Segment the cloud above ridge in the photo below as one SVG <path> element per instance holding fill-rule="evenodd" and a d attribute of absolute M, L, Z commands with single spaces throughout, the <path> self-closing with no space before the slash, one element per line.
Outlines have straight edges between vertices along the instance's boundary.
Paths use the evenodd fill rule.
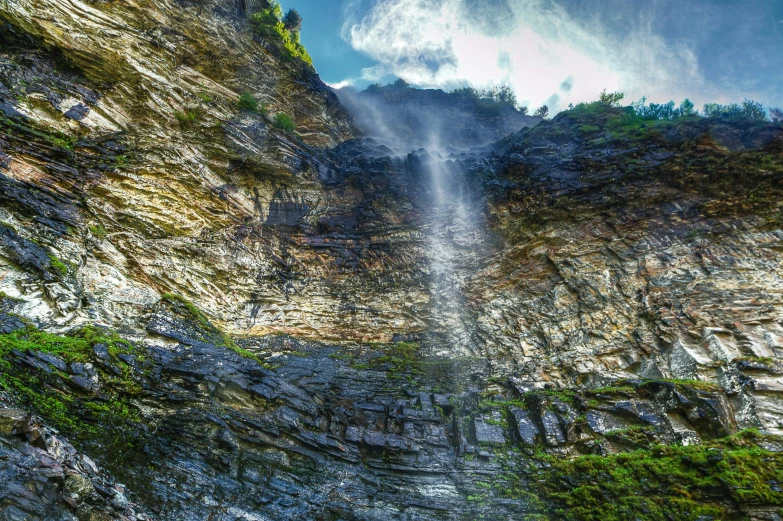
<path fill-rule="evenodd" d="M 520 102 L 534 108 L 547 102 L 553 110 L 561 110 L 571 103 L 594 100 L 602 89 L 624 91 L 629 101 L 647 95 L 659 101 L 689 97 L 698 103 L 724 99 L 703 78 L 696 55 L 686 44 L 668 40 L 655 32 L 648 16 L 637 15 L 627 31 L 610 31 L 598 21 L 577 20 L 560 4 L 553 0 L 354 0 L 348 5 L 342 36 L 352 47 L 377 61 L 379 65 L 363 70 L 363 79 L 373 81 L 395 75 L 422 87 L 447 89 L 468 85 L 481 89 L 508 83 L 513 87 Z"/>

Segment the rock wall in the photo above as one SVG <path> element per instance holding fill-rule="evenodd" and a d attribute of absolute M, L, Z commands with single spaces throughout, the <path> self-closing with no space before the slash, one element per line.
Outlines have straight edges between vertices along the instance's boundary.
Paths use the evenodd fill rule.
<path fill-rule="evenodd" d="M 783 280 L 783 131 L 779 125 L 743 120 L 638 121 L 624 109 L 578 108 L 541 123 L 514 116 L 483 119 L 479 137 L 465 134 L 467 124 L 402 128 L 402 134 L 434 133 L 454 150 L 393 151 L 396 144 L 361 135 L 348 112 L 306 63 L 289 59 L 277 41 L 254 32 L 245 19 L 260 2 L 98 2 L 27 0 L 0 4 L 0 471 L 8 484 L 0 493 L 1 519 L 518 519 L 522 518 L 625 519 L 776 519 L 783 501 L 779 435 L 783 434 Z M 404 92 L 402 104 L 434 96 L 432 112 L 449 111 L 453 97 Z M 277 128 L 275 114 L 290 114 L 296 131 Z M 259 111 L 238 103 L 241 92 L 262 104 Z"/>

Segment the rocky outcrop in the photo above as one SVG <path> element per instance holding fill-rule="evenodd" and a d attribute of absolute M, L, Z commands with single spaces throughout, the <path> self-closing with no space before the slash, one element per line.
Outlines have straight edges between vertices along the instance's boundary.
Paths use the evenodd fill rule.
<path fill-rule="evenodd" d="M 0 475 L 3 484 L 0 493 L 2 504 L 2 518 L 8 520 L 26 520 L 124 519 L 153 520 L 152 515 L 142 507 L 131 502 L 123 485 L 119 484 L 90 458 L 76 449 L 58 432 L 36 423 L 26 411 L 4 407 L 7 399 L 0 394 Z"/>

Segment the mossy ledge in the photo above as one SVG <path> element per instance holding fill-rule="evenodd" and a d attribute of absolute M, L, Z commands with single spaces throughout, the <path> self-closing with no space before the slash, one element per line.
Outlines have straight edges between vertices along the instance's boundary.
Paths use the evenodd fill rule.
<path fill-rule="evenodd" d="M 531 503 L 542 507 L 544 497 L 549 505 L 555 505 L 552 515 L 544 512 L 528 519 L 561 519 L 577 521 L 618 521 L 635 519 L 655 521 L 682 520 L 721 520 L 748 519 L 743 512 L 746 505 L 763 505 L 783 508 L 783 445 L 778 437 L 767 436 L 751 429 L 728 437 L 690 446 L 672 446 L 658 445 L 648 449 L 606 456 L 590 455 L 570 459 L 546 456 L 540 462 L 544 468 L 531 476 L 532 492 Z M 501 488 L 501 495 L 511 496 L 530 493 L 510 485 Z"/>

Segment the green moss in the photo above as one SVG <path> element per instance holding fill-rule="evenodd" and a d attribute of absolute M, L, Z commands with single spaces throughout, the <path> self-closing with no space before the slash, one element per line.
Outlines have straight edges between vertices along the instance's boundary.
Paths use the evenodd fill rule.
<path fill-rule="evenodd" d="M 24 300 L 20 298 L 7 295 L 5 292 L 0 291 L 0 301 L 7 300 L 9 300 L 13 302 L 24 302 Z"/>
<path fill-rule="evenodd" d="M 758 432 L 744 431 L 733 436 L 694 446 L 654 446 L 649 449 L 607 456 L 582 456 L 571 459 L 544 457 L 549 468 L 534 475 L 535 493 L 553 502 L 558 519 L 578 521 L 618 521 L 630 519 L 641 519 L 653 521 L 712 519 L 744 519 L 743 514 L 728 509 L 724 498 L 740 504 L 754 504 L 783 505 L 783 492 L 776 491 L 775 483 L 783 482 L 783 454 L 762 449 L 757 442 Z"/>
<path fill-rule="evenodd" d="M 411 342 L 396 342 L 398 343 L 388 344 L 383 347 L 383 355 L 370 359 L 368 367 L 385 369 L 389 377 L 395 379 L 406 378 L 410 379 L 414 376 L 421 375 L 422 371 L 418 364 L 418 358 L 419 344 Z"/>
<path fill-rule="evenodd" d="M 255 361 L 266 368 L 274 368 L 256 354 L 251 351 L 237 345 L 232 338 L 214 326 L 208 319 L 204 313 L 199 310 L 196 306 L 182 296 L 174 294 L 169 293 L 162 295 L 161 300 L 170 304 L 186 318 L 207 335 L 201 340 L 209 342 L 213 342 L 217 345 L 224 347 L 236 353 L 241 356 Z"/>
<path fill-rule="evenodd" d="M 736 358 L 731 361 L 734 363 L 744 363 L 742 362 L 750 363 L 754 363 L 769 366 L 773 365 L 777 362 L 773 359 L 768 357 L 739 357 L 741 358 Z"/>
<path fill-rule="evenodd" d="M 64 262 L 59 259 L 50 253 L 49 254 L 49 265 L 56 274 L 62 279 L 68 276 L 69 268 L 75 267 L 70 262 L 66 261 Z"/>
<path fill-rule="evenodd" d="M 106 345 L 110 356 L 133 352 L 135 348 L 132 344 L 121 338 L 114 332 L 93 326 L 87 326 L 66 335 L 56 335 L 42 331 L 30 325 L 26 327 L 8 334 L 0 335 L 0 359 L 12 350 L 25 351 L 38 351 L 48 353 L 62 358 L 68 362 L 84 362 L 88 360 L 94 345 L 101 343 Z"/>
<path fill-rule="evenodd" d="M 170 293 L 166 293 L 161 296 L 161 300 L 180 308 L 184 311 L 188 318 L 201 328 L 213 331 L 214 327 L 203 313 L 193 304 L 185 298 L 179 295 Z"/>
<path fill-rule="evenodd" d="M 121 354 L 135 353 L 136 347 L 111 331 L 92 326 L 88 326 L 65 335 L 57 335 L 45 332 L 29 325 L 27 327 L 8 334 L 0 335 L 0 388 L 15 395 L 21 403 L 28 406 L 59 428 L 78 439 L 86 439 L 100 435 L 103 428 L 114 426 L 124 426 L 130 422 L 140 422 L 137 410 L 129 406 L 127 399 L 139 391 L 138 385 L 128 377 L 129 367 L 117 357 Z M 76 396 L 63 391 L 63 383 L 68 377 L 54 370 L 49 374 L 14 367 L 7 358 L 12 351 L 49 353 L 67 362 L 88 362 L 95 344 L 105 344 L 114 365 L 125 370 L 121 378 L 112 373 L 102 375 L 109 388 L 98 401 L 82 401 Z"/>
<path fill-rule="evenodd" d="M 656 379 L 652 380 L 644 380 L 643 386 L 648 384 L 659 383 L 672 383 L 679 387 L 684 387 L 691 388 L 703 391 L 712 392 L 720 391 L 721 387 L 716 384 L 698 380 L 676 379 Z"/>
<path fill-rule="evenodd" d="M 585 390 L 586 394 L 634 394 L 636 391 L 634 387 L 628 386 L 609 386 L 600 388 Z"/>
<path fill-rule="evenodd" d="M 0 113 L 0 126 L 5 131 L 9 131 L 9 133 L 16 133 L 30 136 L 34 138 L 38 138 L 57 148 L 69 151 L 73 151 L 78 141 L 78 137 L 74 136 L 49 128 L 44 128 L 39 126 L 35 128 L 27 124 L 17 122 Z"/>

